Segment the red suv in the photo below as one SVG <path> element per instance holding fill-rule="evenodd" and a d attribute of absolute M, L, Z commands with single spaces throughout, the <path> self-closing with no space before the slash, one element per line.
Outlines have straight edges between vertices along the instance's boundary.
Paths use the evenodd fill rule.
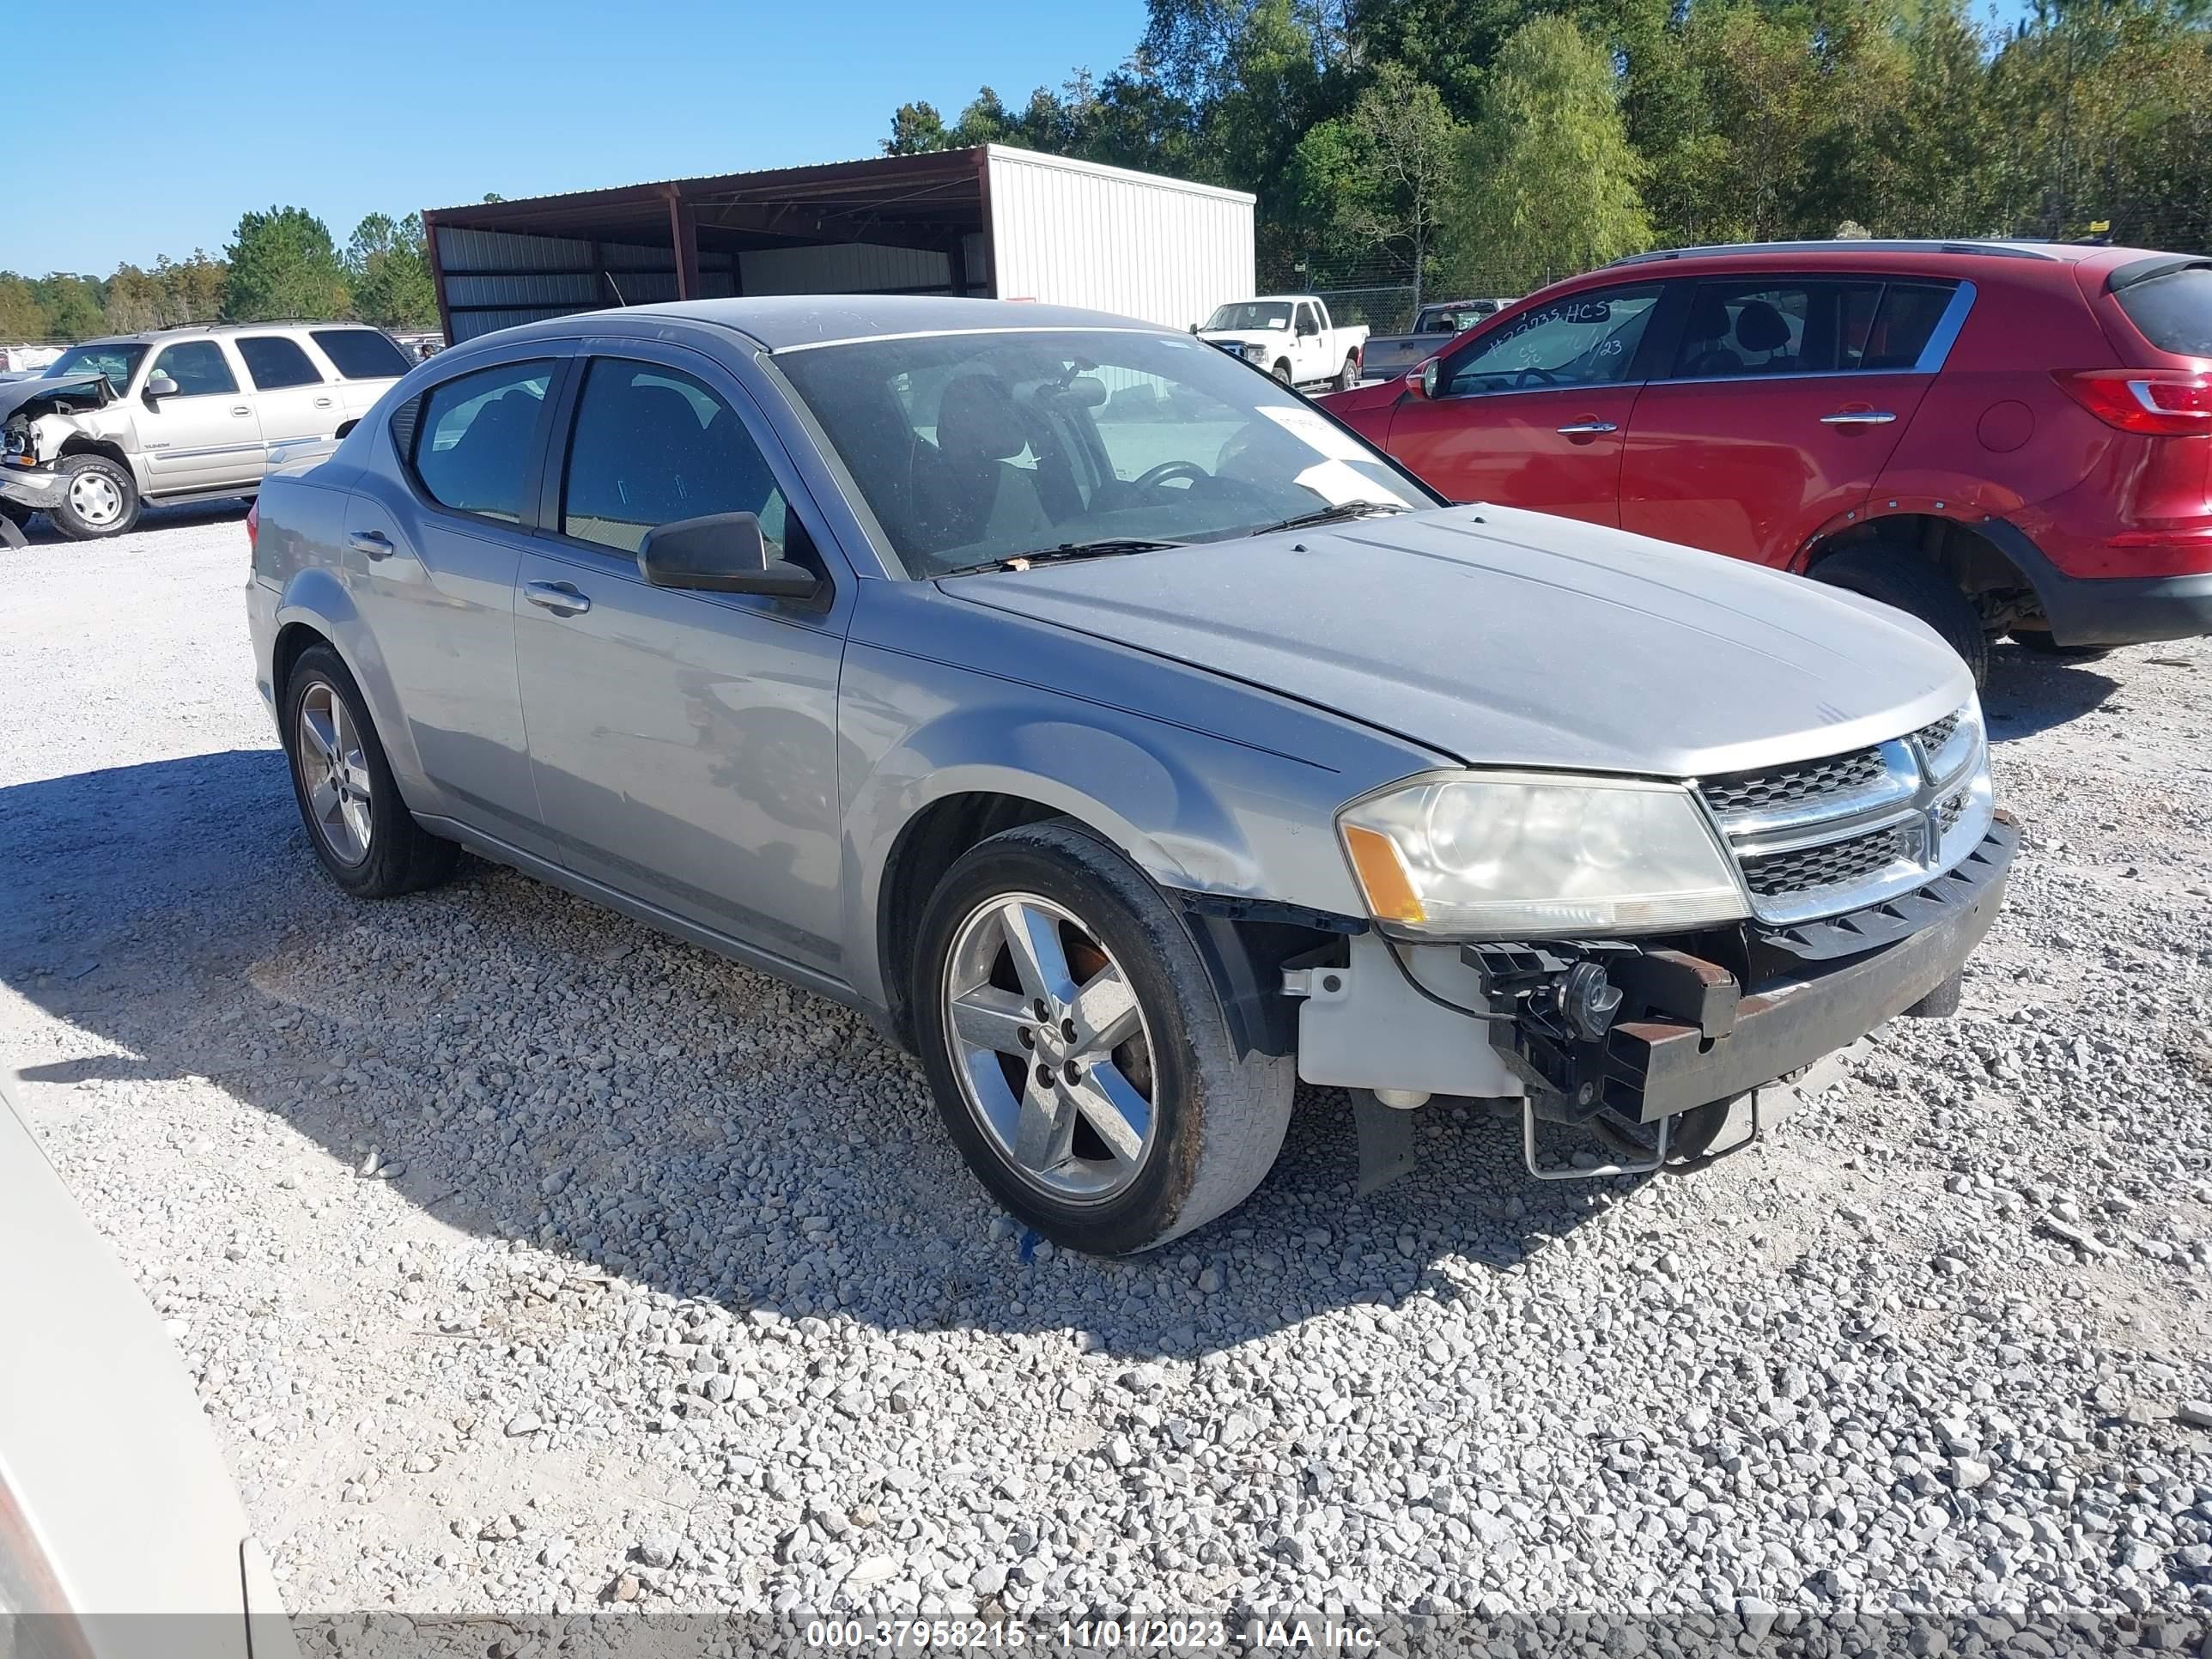
<path fill-rule="evenodd" d="M 2212 258 L 2081 246 L 1859 240 L 1692 249 L 1642 255 L 1547 289 L 1462 334 L 1407 376 L 1324 397 L 1322 404 L 1455 501 L 1493 501 L 1589 520 L 1829 580 L 1914 612 L 1947 637 L 1980 677 L 1996 635 L 2060 654 L 2212 632 Z"/>

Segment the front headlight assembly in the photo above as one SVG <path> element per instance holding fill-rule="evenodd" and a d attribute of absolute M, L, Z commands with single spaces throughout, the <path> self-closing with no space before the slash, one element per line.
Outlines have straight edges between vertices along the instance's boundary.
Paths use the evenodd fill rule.
<path fill-rule="evenodd" d="M 1409 780 L 1354 800 L 1337 815 L 1343 847 L 1375 920 L 1389 933 L 1428 937 L 1556 938 L 1668 930 L 1740 920 L 1750 912 L 1734 862 L 1686 786 L 1645 781 L 1535 773 L 1449 773 Z"/>

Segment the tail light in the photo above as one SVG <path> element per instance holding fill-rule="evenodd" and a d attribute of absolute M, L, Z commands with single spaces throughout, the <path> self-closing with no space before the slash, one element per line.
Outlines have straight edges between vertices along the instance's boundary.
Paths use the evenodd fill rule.
<path fill-rule="evenodd" d="M 2152 435 L 2212 435 L 2212 375 L 2175 370 L 2114 369 L 2056 372 L 2055 378 L 2062 389 L 2099 418 L 2119 430 Z"/>
<path fill-rule="evenodd" d="M 250 505 L 245 521 L 250 550 L 258 547 L 258 498 Z"/>

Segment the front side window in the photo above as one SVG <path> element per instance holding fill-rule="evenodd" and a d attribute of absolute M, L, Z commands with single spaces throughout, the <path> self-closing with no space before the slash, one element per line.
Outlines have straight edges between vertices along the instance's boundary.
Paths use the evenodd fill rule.
<path fill-rule="evenodd" d="M 1680 380 L 1910 370 L 1916 364 L 1955 291 L 1951 284 L 1854 277 L 1846 279 L 1802 278 L 1759 282 L 1708 282 L 1695 289 L 1669 378 Z"/>
<path fill-rule="evenodd" d="M 416 419 L 410 465 L 423 489 L 443 507 L 506 522 L 518 521 L 535 456 L 537 434 L 554 365 L 535 361 L 500 365 L 447 381 L 424 394 Z"/>
<path fill-rule="evenodd" d="M 299 343 L 284 337 L 241 337 L 234 342 L 256 389 L 270 390 L 321 383 L 321 376 Z"/>
<path fill-rule="evenodd" d="M 772 360 L 817 421 L 908 574 L 925 578 L 1101 542 L 1201 542 L 1251 534 L 1320 512 L 1349 515 L 1435 506 L 1435 499 L 1392 463 L 1300 398 L 1201 340 L 1121 330 L 1020 330 L 868 341 L 780 351 Z"/>
<path fill-rule="evenodd" d="M 1661 289 L 1656 284 L 1574 294 L 1516 316 L 1475 340 L 1445 364 L 1440 378 L 1440 395 L 1462 396 L 1620 383 L 1626 378 Z"/>
<path fill-rule="evenodd" d="M 411 366 L 410 360 L 392 340 L 378 330 L 368 328 L 341 328 L 311 331 L 311 337 L 344 380 L 353 380 L 396 378 L 405 374 Z"/>
<path fill-rule="evenodd" d="M 44 379 L 68 379 L 95 374 L 104 375 L 118 395 L 127 390 L 131 379 L 149 348 L 141 343 L 95 343 L 70 349 L 41 373 Z"/>
<path fill-rule="evenodd" d="M 177 384 L 179 396 L 186 397 L 234 394 L 239 390 L 234 374 L 219 345 L 210 339 L 179 342 L 163 349 L 155 359 L 149 376 L 166 374 Z"/>
<path fill-rule="evenodd" d="M 714 514 L 744 512 L 757 515 L 773 557 L 780 556 L 786 536 L 786 501 L 761 452 L 730 405 L 703 383 L 679 370 L 610 356 L 592 361 L 578 404 L 563 489 L 562 532 L 624 553 L 636 553 L 648 532 L 660 525 Z"/>

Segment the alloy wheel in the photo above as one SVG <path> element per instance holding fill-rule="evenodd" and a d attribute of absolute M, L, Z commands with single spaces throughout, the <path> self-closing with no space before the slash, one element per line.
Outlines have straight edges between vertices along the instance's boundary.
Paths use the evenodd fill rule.
<path fill-rule="evenodd" d="M 311 819 L 329 851 L 344 864 L 359 864 L 367 858 L 372 838 L 372 780 L 362 744 L 361 729 L 343 696 L 327 682 L 318 681 L 307 689 L 301 700 L 297 719 L 299 761 Z"/>
<path fill-rule="evenodd" d="M 1135 991 L 1121 965 L 1094 930 L 1066 908 L 1035 894 L 1012 893 L 997 896 L 971 911 L 955 933 L 945 978 L 945 1028 L 965 1104 L 1012 1170 L 1026 1183 L 1061 1202 L 1095 1203 L 1111 1200 L 1137 1179 L 1155 1140 L 1152 1035 Z"/>

